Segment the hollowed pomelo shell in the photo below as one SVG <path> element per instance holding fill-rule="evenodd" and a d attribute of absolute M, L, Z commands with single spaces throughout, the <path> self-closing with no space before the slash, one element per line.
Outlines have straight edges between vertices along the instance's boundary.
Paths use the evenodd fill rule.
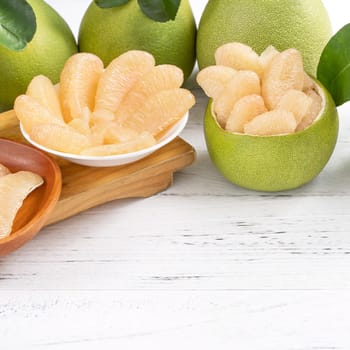
<path fill-rule="evenodd" d="M 204 129 L 207 148 L 212 161 L 221 173 L 231 182 L 239 186 L 253 190 L 273 192 L 292 189 L 302 186 L 316 177 L 325 166 L 332 154 L 336 144 L 338 133 L 338 114 L 333 99 L 322 85 L 317 82 L 319 92 L 324 99 L 324 105 L 320 114 L 311 126 L 302 131 L 293 134 L 272 136 L 254 136 L 227 132 L 220 127 L 212 113 L 212 100 L 209 100 L 204 120 Z"/>

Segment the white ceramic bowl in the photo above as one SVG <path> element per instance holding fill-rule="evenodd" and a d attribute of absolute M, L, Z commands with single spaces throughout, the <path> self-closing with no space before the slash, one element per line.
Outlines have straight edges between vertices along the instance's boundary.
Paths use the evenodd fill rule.
<path fill-rule="evenodd" d="M 178 136 L 184 128 L 188 120 L 188 112 L 158 141 L 158 143 L 150 147 L 137 151 L 118 155 L 102 156 L 89 156 L 73 154 L 61 152 L 44 147 L 31 139 L 20 123 L 20 129 L 22 134 L 27 141 L 34 146 L 50 154 L 60 157 L 64 159 L 81 165 L 97 167 L 106 167 L 123 165 L 134 162 L 146 157 L 170 142 Z"/>

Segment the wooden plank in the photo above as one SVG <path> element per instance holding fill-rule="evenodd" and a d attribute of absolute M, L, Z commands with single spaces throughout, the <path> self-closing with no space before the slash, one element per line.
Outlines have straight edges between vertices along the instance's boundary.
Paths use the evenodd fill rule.
<path fill-rule="evenodd" d="M 81 166 L 61 159 L 56 159 L 62 171 L 62 192 L 58 203 L 46 224 L 57 222 L 100 204 L 121 198 L 142 197 L 148 197 L 165 189 L 172 184 L 173 173 L 191 164 L 195 158 L 195 152 L 194 148 L 178 136 L 175 140 L 149 156 L 134 163 L 116 167 L 98 168 Z M 0 114 L 0 137 L 7 138 L 20 142 L 26 143 L 19 130 L 18 121 L 13 110 Z"/>

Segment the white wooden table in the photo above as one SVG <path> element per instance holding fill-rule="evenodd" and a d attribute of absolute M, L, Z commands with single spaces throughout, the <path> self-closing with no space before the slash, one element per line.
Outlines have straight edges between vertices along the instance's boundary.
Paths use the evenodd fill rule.
<path fill-rule="evenodd" d="M 210 162 L 205 146 L 202 129 L 202 120 L 206 99 L 199 89 L 194 89 L 198 104 L 191 111 L 190 122 L 181 136 L 197 149 L 197 160 L 195 164 L 175 174 L 173 187 L 150 198 L 117 201 L 92 209 L 65 221 L 45 228 L 34 240 L 13 254 L 0 260 L 0 349 L 162 349 L 317 350 L 350 350 L 350 108 L 348 104 L 339 108 L 340 120 L 339 142 L 329 163 L 317 179 L 298 190 L 276 194 L 258 193 L 241 189 L 225 181 Z M 70 22 L 75 31 L 88 0 L 63 1 L 50 0 Z M 336 31 L 347 22 L 345 1 L 325 1 Z M 193 1 L 197 16 L 205 1 Z"/>

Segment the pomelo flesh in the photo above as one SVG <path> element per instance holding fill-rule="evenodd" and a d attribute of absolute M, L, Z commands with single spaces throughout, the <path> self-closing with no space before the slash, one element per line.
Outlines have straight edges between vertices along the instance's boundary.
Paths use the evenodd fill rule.
<path fill-rule="evenodd" d="M 25 198 L 38 187 L 42 185 L 44 181 L 42 177 L 39 175 L 30 171 L 19 171 L 15 173 L 9 173 L 0 177 L 0 239 L 7 237 L 11 233 L 14 220 L 18 211 L 22 205 Z"/>
<path fill-rule="evenodd" d="M 209 66 L 202 70 L 198 73 L 196 78 L 198 83 L 202 88 L 205 91 L 206 95 L 212 98 L 217 98 L 222 90 L 223 90 L 225 86 L 234 76 L 237 72 L 236 70 L 230 67 L 219 65 Z"/>
<path fill-rule="evenodd" d="M 102 62 L 97 56 L 87 53 L 80 53 L 73 56 L 68 60 L 61 74 L 62 81 L 58 88 L 53 86 L 46 77 L 39 76 L 34 78 L 27 89 L 28 94 L 18 95 L 14 107 L 16 114 L 24 129 L 34 141 L 50 149 L 66 153 L 78 154 L 88 149 L 87 153 L 101 156 L 133 151 L 153 145 L 157 137 L 161 137 L 178 121 L 182 118 L 195 103 L 195 98 L 189 90 L 180 87 L 183 82 L 183 73 L 178 67 L 171 65 L 155 65 L 154 57 L 145 51 L 133 50 L 120 55 L 104 70 Z M 63 108 L 61 118 L 56 117 L 55 112 L 64 101 L 67 108 Z M 118 117 L 118 113 L 122 113 L 123 119 Z M 50 88 L 46 92 L 45 87 Z"/>
<path fill-rule="evenodd" d="M 244 133 L 244 125 L 249 122 L 257 116 L 267 111 L 263 98 L 259 95 L 252 95 L 244 96 L 236 102 L 228 118 L 224 129 L 231 132 L 235 132 Z"/>
<path fill-rule="evenodd" d="M 261 90 L 260 85 L 260 81 L 258 76 L 255 72 L 251 71 L 239 71 L 234 76 L 227 84 L 224 89 L 217 98 L 214 102 L 214 108 L 219 124 L 225 127 L 227 120 L 229 114 L 232 109 L 237 101 L 241 98 L 248 95 L 255 94 L 260 94 Z"/>
<path fill-rule="evenodd" d="M 66 62 L 60 74 L 60 87 L 59 92 L 65 119 L 68 122 L 76 118 L 81 118 L 85 109 L 92 111 L 95 107 L 94 98 L 96 94 L 97 85 L 104 70 L 104 66 L 102 60 L 95 55 L 87 53 L 78 53 L 78 54 L 71 56 Z"/>
<path fill-rule="evenodd" d="M 254 135 L 269 135 L 299 131 L 311 124 L 320 111 L 322 106 L 317 98 L 316 86 L 313 80 L 304 71 L 302 58 L 300 52 L 294 49 L 288 49 L 279 53 L 274 47 L 270 46 L 259 56 L 250 48 L 239 43 L 228 43 L 217 49 L 216 56 L 220 65 L 206 67 L 198 73 L 197 80 L 209 97 L 213 96 L 213 109 L 218 122 L 225 130 L 233 132 L 250 133 Z M 250 64 L 253 70 L 240 70 L 248 67 L 252 58 L 265 62 L 261 65 L 260 78 L 257 74 L 254 65 Z M 231 69 L 235 65 L 235 73 L 231 79 L 229 72 L 220 68 Z M 277 109 L 279 113 L 267 113 Z M 246 128 L 244 127 L 247 123 L 251 124 Z M 221 66 L 226 63 L 229 67 Z M 256 91 L 249 91 L 254 87 Z M 259 114 L 265 114 L 261 118 Z M 211 83 L 214 88 L 209 87 Z"/>

